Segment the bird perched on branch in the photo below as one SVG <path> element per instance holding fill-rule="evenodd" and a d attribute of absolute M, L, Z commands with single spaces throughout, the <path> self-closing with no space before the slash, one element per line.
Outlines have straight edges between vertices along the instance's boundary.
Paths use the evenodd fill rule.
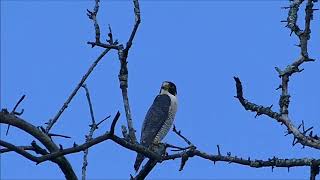
<path fill-rule="evenodd" d="M 159 95 L 157 95 L 147 113 L 142 126 L 140 144 L 149 149 L 154 150 L 154 147 L 161 142 L 162 139 L 166 136 L 170 129 L 173 123 L 177 109 L 177 96 L 176 98 L 177 92 L 176 87 L 174 83 L 168 81 L 164 81 L 161 86 Z M 137 154 L 136 160 L 133 168 L 137 171 L 145 157 L 141 154 Z"/>

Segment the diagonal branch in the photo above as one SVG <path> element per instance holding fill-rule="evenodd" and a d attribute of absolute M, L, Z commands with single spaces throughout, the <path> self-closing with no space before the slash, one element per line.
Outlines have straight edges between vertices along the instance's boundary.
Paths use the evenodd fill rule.
<path fill-rule="evenodd" d="M 143 166 L 141 171 L 135 176 L 137 177 L 132 177 L 129 179 L 134 180 L 142 180 L 146 178 L 147 176 L 152 170 L 156 165 L 157 163 L 157 161 L 152 159 L 149 159 L 147 163 Z"/>
<path fill-rule="evenodd" d="M 53 126 L 57 121 L 58 119 L 64 111 L 66 109 L 73 98 L 77 93 L 78 91 L 84 83 L 91 73 L 100 61 L 110 50 L 111 49 L 105 49 L 92 64 L 86 73 L 82 78 L 76 87 L 72 92 L 70 96 L 67 99 L 61 108 L 57 113 L 54 118 L 49 120 L 46 124 L 47 124 L 46 131 L 47 134 Z"/>
<path fill-rule="evenodd" d="M 34 156 L 26 151 L 27 150 L 21 147 L 16 146 L 12 144 L 2 140 L 0 140 L 0 145 L 7 148 L 7 152 L 12 151 L 13 151 L 19 154 L 32 161 L 37 162 L 38 162 L 39 158 L 35 156 Z"/>
<path fill-rule="evenodd" d="M 141 22 L 140 9 L 139 5 L 139 1 L 137 0 L 133 0 L 134 6 L 135 22 L 135 23 L 130 36 L 127 43 L 125 50 L 125 51 L 127 54 L 132 45 L 132 43 L 138 29 L 139 25 Z"/>
<path fill-rule="evenodd" d="M 24 109 L 22 109 L 20 113 L 16 112 L 16 110 L 20 103 L 24 100 L 25 96 L 26 95 L 23 95 L 16 104 L 13 109 L 11 113 L 13 114 L 22 115 L 24 111 Z M 7 126 L 6 135 L 8 135 L 10 127 L 10 125 Z"/>

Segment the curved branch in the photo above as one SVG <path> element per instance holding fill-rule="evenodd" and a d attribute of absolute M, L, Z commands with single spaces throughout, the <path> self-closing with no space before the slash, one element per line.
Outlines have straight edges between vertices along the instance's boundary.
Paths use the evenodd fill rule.
<path fill-rule="evenodd" d="M 48 136 L 37 128 L 31 124 L 20 118 L 10 114 L 4 110 L 3 109 L 0 113 L 0 123 L 5 124 L 7 124 L 18 128 L 22 130 L 31 135 L 41 142 L 50 152 L 50 153 L 54 152 L 59 151 L 59 149 L 56 144 L 54 144 Z M 64 174 L 66 178 L 72 180 L 76 180 L 77 178 L 74 172 L 72 167 L 69 162 L 66 158 L 62 156 L 63 157 L 57 157 L 54 161 L 60 168 Z"/>
<path fill-rule="evenodd" d="M 298 141 L 300 143 L 305 146 L 314 147 L 312 148 L 320 149 L 320 140 L 315 138 L 315 137 L 308 136 L 301 132 L 294 126 L 292 122 L 289 118 L 288 116 L 282 116 L 282 115 L 271 110 L 271 107 L 266 107 L 252 103 L 247 100 L 243 97 L 243 90 L 241 82 L 239 78 L 238 77 L 234 77 L 234 79 L 236 83 L 237 95 L 236 97 L 240 102 L 245 109 L 248 110 L 252 111 L 257 113 L 257 115 L 261 115 L 263 114 L 268 116 L 273 119 L 277 120 L 278 122 L 282 123 L 287 127 L 288 131 L 288 133 L 295 135 L 294 136 Z"/>

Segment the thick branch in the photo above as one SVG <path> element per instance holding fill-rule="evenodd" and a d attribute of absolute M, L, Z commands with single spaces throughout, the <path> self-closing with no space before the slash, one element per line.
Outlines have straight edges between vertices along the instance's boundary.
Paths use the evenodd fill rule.
<path fill-rule="evenodd" d="M 0 140 L 0 145 L 7 148 L 8 151 L 6 152 L 10 151 L 14 151 L 19 154 L 32 161 L 37 162 L 38 162 L 38 158 L 29 153 L 23 148 L 16 146 L 10 143 L 6 142 L 2 140 Z"/>
<path fill-rule="evenodd" d="M 54 144 L 48 136 L 37 128 L 29 123 L 20 118 L 8 113 L 4 110 L 3 109 L 0 113 L 0 123 L 5 124 L 7 124 L 18 128 L 22 130 L 31 135 L 41 142 L 50 152 L 50 153 L 54 152 L 59 151 L 59 149 L 56 144 Z M 65 157 L 61 156 L 62 157 L 57 157 L 54 162 L 56 162 L 64 174 L 67 179 L 77 179 L 77 178 L 72 168 L 72 167 L 68 161 Z"/>
<path fill-rule="evenodd" d="M 146 178 L 147 176 L 152 170 L 156 165 L 157 163 L 157 161 L 152 159 L 149 159 L 147 163 L 143 166 L 141 171 L 135 176 L 137 177 L 131 177 L 131 180 L 142 180 Z"/>
<path fill-rule="evenodd" d="M 25 150 L 35 151 L 35 148 L 31 146 L 17 146 L 17 148 L 21 149 L 27 151 Z M 11 152 L 14 150 L 6 148 L 1 148 L 0 150 L 0 154 L 4 153 Z"/>

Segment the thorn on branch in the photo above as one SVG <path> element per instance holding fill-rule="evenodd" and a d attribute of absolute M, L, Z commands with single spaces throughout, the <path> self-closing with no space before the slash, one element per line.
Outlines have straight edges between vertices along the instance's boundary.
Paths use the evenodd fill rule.
<path fill-rule="evenodd" d="M 63 149 L 63 147 L 60 143 L 59 145 L 59 150 L 62 151 Z"/>
<path fill-rule="evenodd" d="M 93 20 L 93 16 L 95 14 L 88 9 L 87 10 L 87 15 L 89 18 L 89 19 Z"/>
<path fill-rule="evenodd" d="M 280 85 L 275 89 L 278 90 L 282 88 L 282 85 Z"/>
<path fill-rule="evenodd" d="M 110 44 L 114 44 L 112 31 L 111 26 L 110 24 L 108 25 L 109 31 L 108 35 L 109 39 L 107 39 L 107 42 Z"/>
<path fill-rule="evenodd" d="M 293 133 L 291 132 L 293 131 L 288 130 L 286 134 L 283 136 L 286 136 Z"/>
<path fill-rule="evenodd" d="M 221 156 L 220 147 L 221 146 L 217 145 L 218 155 Z"/>
<path fill-rule="evenodd" d="M 72 137 L 64 135 L 63 135 L 51 133 L 48 133 L 48 135 L 51 139 L 53 136 L 58 137 L 68 138 L 68 139 Z"/>

